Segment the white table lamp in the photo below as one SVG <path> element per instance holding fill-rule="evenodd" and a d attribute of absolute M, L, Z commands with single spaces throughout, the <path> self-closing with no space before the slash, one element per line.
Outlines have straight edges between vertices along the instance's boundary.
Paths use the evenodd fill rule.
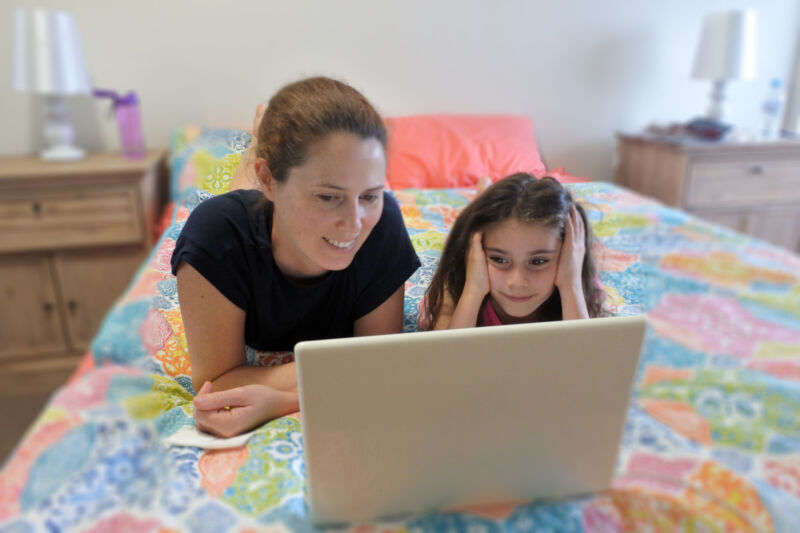
<path fill-rule="evenodd" d="M 64 96 L 90 93 L 90 85 L 85 66 L 79 35 L 75 21 L 71 14 L 65 12 L 36 9 L 29 11 L 19 8 L 14 11 L 13 31 L 12 88 L 17 91 L 44 95 L 45 104 L 44 137 L 47 146 L 40 154 L 41 159 L 55 161 L 74 160 L 84 157 L 85 151 L 73 145 L 73 129 L 69 119 Z"/>
<path fill-rule="evenodd" d="M 721 123 L 725 116 L 725 82 L 736 79 L 752 79 L 756 76 L 757 16 L 756 11 L 748 10 L 746 11 L 731 11 L 710 13 L 705 18 L 701 35 L 699 40 L 692 75 L 693 79 L 712 80 L 713 86 L 707 116 Z"/>

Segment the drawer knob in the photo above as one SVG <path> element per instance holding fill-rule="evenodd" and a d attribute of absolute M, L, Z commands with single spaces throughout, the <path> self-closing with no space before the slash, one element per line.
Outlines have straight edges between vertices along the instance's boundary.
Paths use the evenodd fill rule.
<path fill-rule="evenodd" d="M 763 175 L 764 171 L 764 167 L 760 164 L 756 164 L 751 167 L 751 173 L 758 176 Z"/>
<path fill-rule="evenodd" d="M 43 304 L 43 308 L 46 313 L 51 313 L 54 307 L 52 303 L 50 302 L 46 302 Z"/>
<path fill-rule="evenodd" d="M 67 302 L 67 306 L 70 312 L 74 312 L 77 308 L 77 302 L 74 300 L 70 300 Z"/>
<path fill-rule="evenodd" d="M 34 201 L 32 204 L 32 211 L 36 214 L 40 214 L 41 212 L 41 205 L 38 201 Z"/>

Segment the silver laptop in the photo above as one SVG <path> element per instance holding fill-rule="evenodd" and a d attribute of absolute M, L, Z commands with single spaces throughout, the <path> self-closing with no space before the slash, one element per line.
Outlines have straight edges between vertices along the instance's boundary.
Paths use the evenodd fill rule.
<path fill-rule="evenodd" d="M 309 500 L 313 521 L 318 524 L 357 522 L 458 507 L 569 496 L 597 492 L 610 486 L 645 328 L 643 316 L 606 318 L 302 342 L 295 346 Z"/>

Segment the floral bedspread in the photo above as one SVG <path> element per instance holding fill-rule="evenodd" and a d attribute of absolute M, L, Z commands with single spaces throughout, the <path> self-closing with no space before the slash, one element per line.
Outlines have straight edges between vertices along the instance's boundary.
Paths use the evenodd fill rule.
<path fill-rule="evenodd" d="M 800 257 L 660 205 L 607 183 L 570 184 L 575 196 L 586 205 L 598 240 L 595 250 L 608 303 L 619 315 L 645 313 L 649 324 L 624 433 L 613 489 L 590 497 L 413 517 L 405 521 L 361 525 L 357 531 L 633 531 L 797 531 L 800 526 Z M 169 259 L 177 236 L 190 210 L 211 193 L 190 187 L 173 214 L 173 222 L 104 323 L 82 367 L 71 382 L 57 391 L 0 472 L 0 532 L 55 531 L 198 531 L 221 532 L 313 530 L 304 494 L 305 474 L 299 414 L 265 423 L 245 447 L 221 451 L 166 446 L 162 438 L 192 421 L 190 366 Z M 395 192 L 423 267 L 406 283 L 406 328 L 415 330 L 417 305 L 431 277 L 450 224 L 472 194 L 465 190 L 408 190 Z M 275 364 L 291 359 L 291 354 L 248 353 L 253 364 Z"/>

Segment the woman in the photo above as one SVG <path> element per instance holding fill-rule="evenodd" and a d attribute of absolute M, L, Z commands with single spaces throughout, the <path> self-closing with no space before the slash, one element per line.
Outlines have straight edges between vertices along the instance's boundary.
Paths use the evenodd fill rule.
<path fill-rule="evenodd" d="M 292 350 L 296 341 L 401 332 L 403 319 L 404 283 L 420 264 L 409 239 L 396 202 L 384 192 L 386 129 L 378 113 L 360 93 L 343 83 L 326 78 L 311 78 L 285 86 L 271 99 L 259 124 L 251 155 L 244 156 L 242 165 L 250 165 L 261 190 L 241 188 L 203 202 L 192 212 L 176 244 L 172 260 L 192 366 L 192 378 L 196 390 L 195 417 L 199 429 L 222 436 L 235 435 L 299 409 L 294 362 L 276 367 L 256 367 L 246 364 L 245 345 L 258 350 Z M 247 181 L 240 171 L 234 181 L 237 188 Z"/>

